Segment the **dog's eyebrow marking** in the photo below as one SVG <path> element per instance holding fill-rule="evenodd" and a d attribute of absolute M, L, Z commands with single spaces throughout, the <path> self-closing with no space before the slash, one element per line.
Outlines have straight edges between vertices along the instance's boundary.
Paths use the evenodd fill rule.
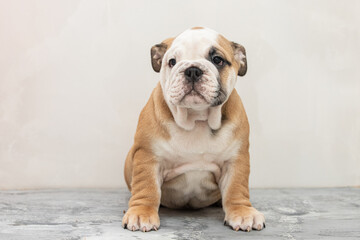
<path fill-rule="evenodd" d="M 227 65 L 231 66 L 231 62 L 229 62 L 225 56 L 225 54 L 223 54 L 221 50 L 220 50 L 214 46 L 210 48 L 209 55 L 210 59 L 211 61 L 211 59 L 214 55 L 218 55 L 218 56 L 222 57 Z"/>
<path fill-rule="evenodd" d="M 196 30 L 205 29 L 202 27 L 198 27 L 200 26 L 191 28 L 191 30 Z"/>

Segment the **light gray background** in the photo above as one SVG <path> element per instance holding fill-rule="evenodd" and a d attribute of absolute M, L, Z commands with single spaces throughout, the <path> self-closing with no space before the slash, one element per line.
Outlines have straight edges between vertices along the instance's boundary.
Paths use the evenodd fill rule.
<path fill-rule="evenodd" d="M 0 0 L 0 189 L 18 189 L 60 187 L 124 187 L 123 166 L 126 154 L 132 143 L 138 116 L 158 80 L 158 74 L 152 71 L 150 63 L 150 47 L 168 37 L 175 36 L 187 28 L 195 26 L 207 26 L 221 33 L 229 39 L 244 45 L 247 51 L 249 69 L 246 76 L 238 79 L 236 87 L 242 97 L 251 125 L 251 172 L 250 186 L 255 187 L 282 187 L 349 186 L 360 185 L 360 76 L 359 72 L 360 52 L 360 2 L 355 0 L 341 1 L 216 1 L 212 0 L 186 1 L 138 1 L 81 1 L 77 0 L 59 1 L 14 1 Z"/>

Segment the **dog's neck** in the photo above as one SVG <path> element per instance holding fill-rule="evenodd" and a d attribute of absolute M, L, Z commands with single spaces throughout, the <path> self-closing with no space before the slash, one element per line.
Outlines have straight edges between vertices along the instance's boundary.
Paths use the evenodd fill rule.
<path fill-rule="evenodd" d="M 170 105 L 169 107 L 171 111 L 175 121 L 177 125 L 186 130 L 190 131 L 194 129 L 197 120 L 198 121 L 207 121 L 209 126 L 212 130 L 216 130 L 220 128 L 221 126 L 221 120 L 222 116 L 221 109 L 221 105 L 213 107 L 211 107 L 201 110 L 195 110 L 190 108 L 186 108 L 177 106 L 172 106 Z"/>

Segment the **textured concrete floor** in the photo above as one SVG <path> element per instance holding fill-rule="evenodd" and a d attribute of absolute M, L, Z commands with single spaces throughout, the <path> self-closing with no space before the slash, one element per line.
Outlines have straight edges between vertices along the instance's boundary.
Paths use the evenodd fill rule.
<path fill-rule="evenodd" d="M 160 210 L 161 226 L 160 230 L 146 233 L 129 231 L 121 228 L 122 211 L 127 209 L 127 202 L 130 195 L 126 189 L 116 190 L 50 190 L 28 191 L 0 191 L 0 240 L 24 239 L 29 240 L 38 239 L 140 239 L 249 239 L 360 239 L 360 188 L 329 188 L 327 189 L 257 189 L 251 191 L 251 198 L 254 206 L 264 213 L 266 218 L 266 227 L 263 231 L 235 232 L 223 224 L 224 215 L 221 208 L 213 207 L 195 211 L 179 211 L 162 208 Z"/>

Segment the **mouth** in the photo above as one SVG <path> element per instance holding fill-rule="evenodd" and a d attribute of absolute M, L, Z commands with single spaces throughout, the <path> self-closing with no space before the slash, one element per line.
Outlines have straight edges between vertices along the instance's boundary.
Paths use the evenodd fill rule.
<path fill-rule="evenodd" d="M 198 104 L 203 103 L 208 104 L 208 103 L 204 96 L 200 93 L 193 87 L 192 86 L 192 90 L 191 88 L 187 93 L 186 92 L 180 101 L 180 103 L 189 103 Z"/>

